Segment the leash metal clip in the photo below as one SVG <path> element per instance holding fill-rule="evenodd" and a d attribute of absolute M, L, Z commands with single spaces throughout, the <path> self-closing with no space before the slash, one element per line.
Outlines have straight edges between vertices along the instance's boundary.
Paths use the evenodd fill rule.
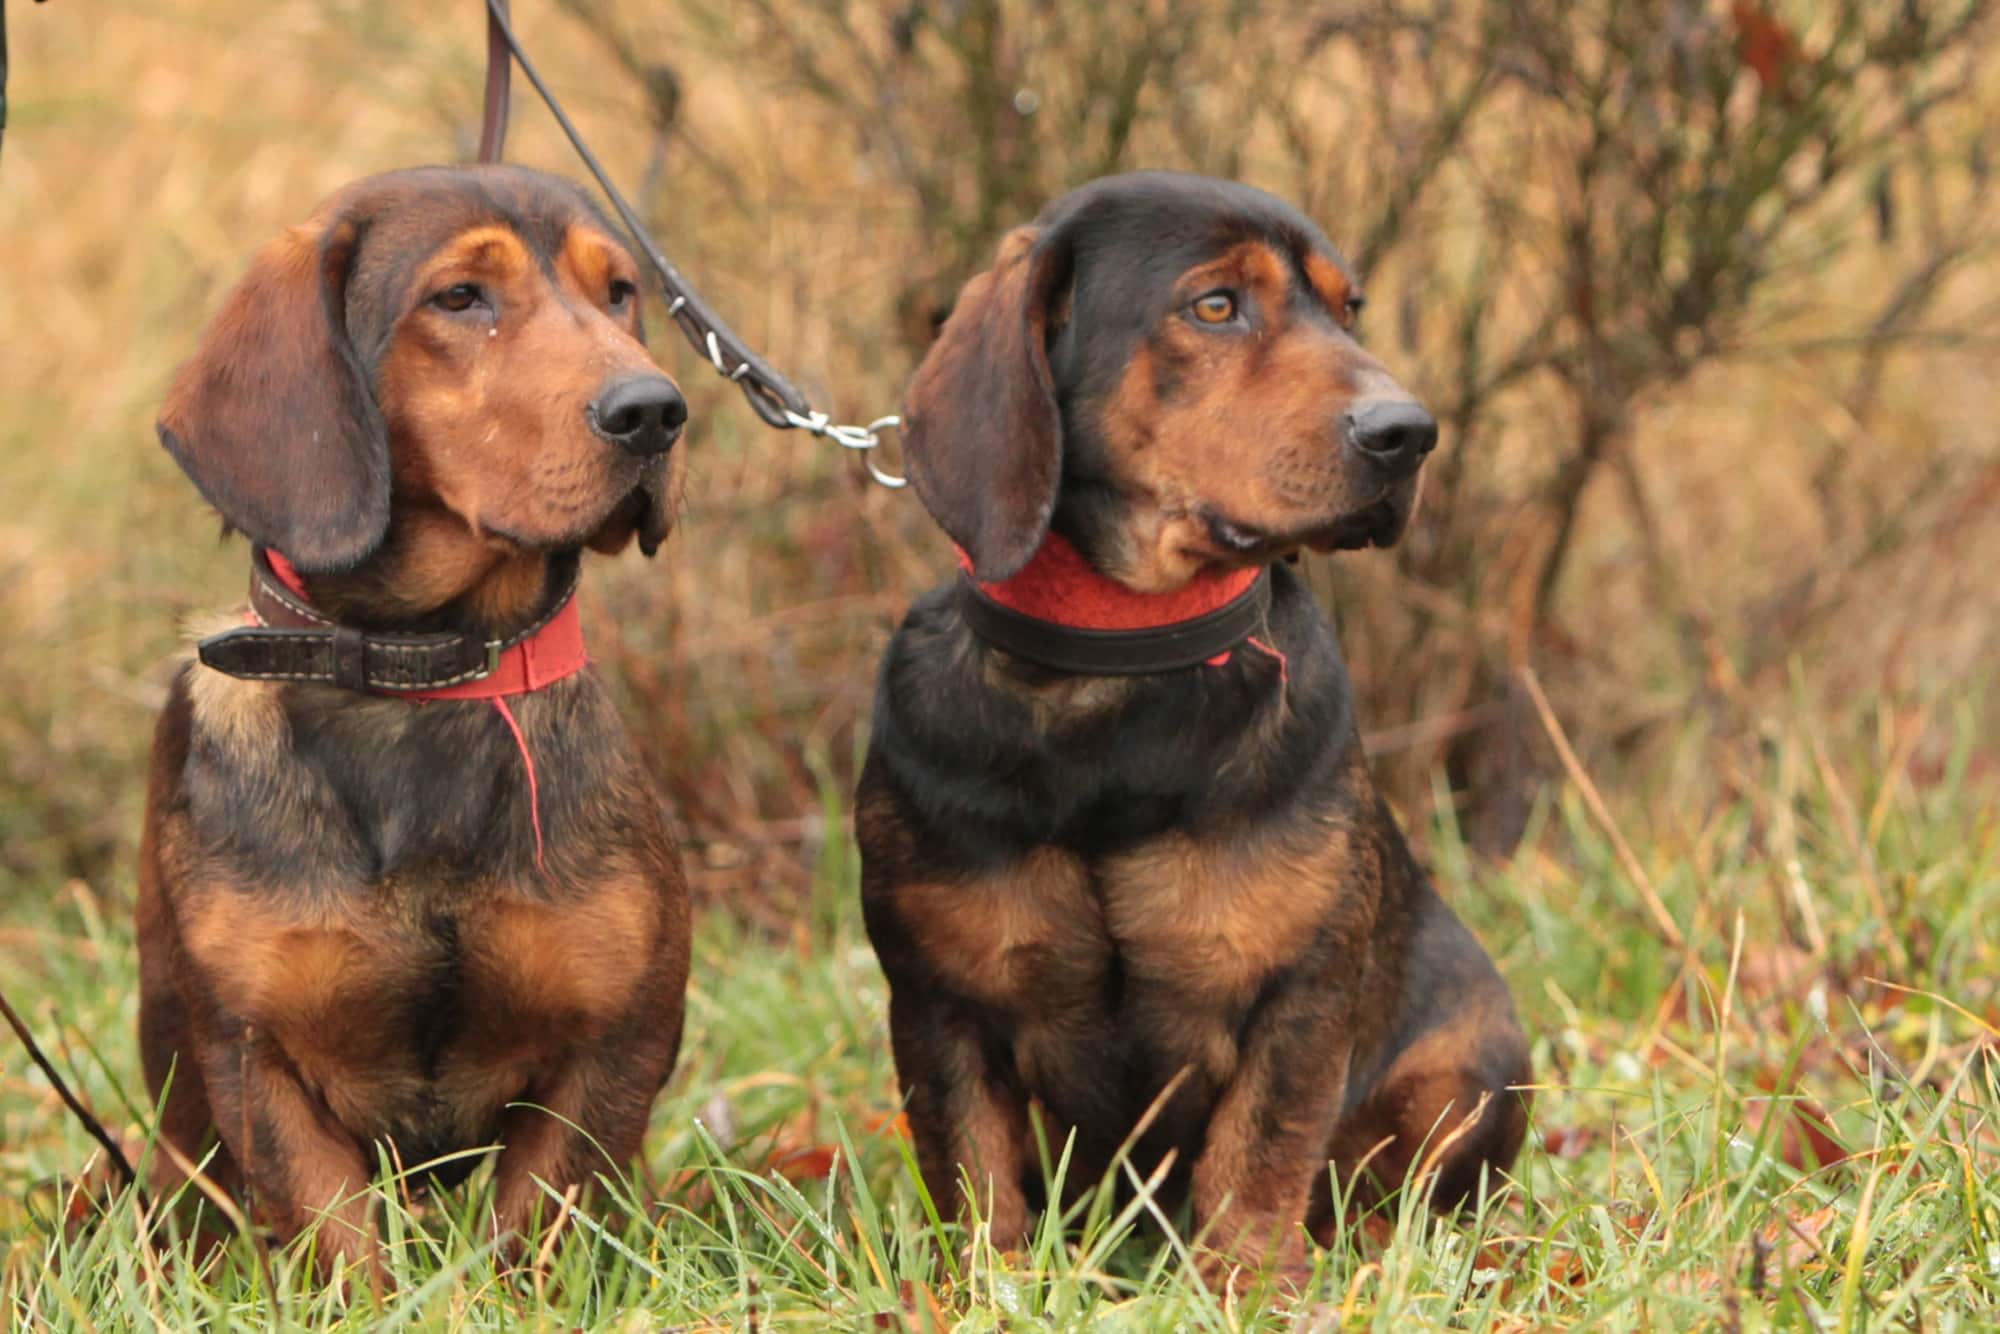
<path fill-rule="evenodd" d="M 887 431 L 901 428 L 901 417 L 893 414 L 878 418 L 864 426 L 835 424 L 824 411 L 812 410 L 803 415 L 787 411 L 786 424 L 819 437 L 831 440 L 844 449 L 861 453 L 864 465 L 872 478 L 887 489 L 898 490 L 908 486 L 908 478 L 884 470 L 876 461 L 874 453 L 882 444 L 882 435 Z"/>

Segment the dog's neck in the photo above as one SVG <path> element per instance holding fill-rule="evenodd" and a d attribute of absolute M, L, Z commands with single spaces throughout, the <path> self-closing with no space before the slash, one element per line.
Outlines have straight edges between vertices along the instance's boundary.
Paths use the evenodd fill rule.
<path fill-rule="evenodd" d="M 1139 592 L 1095 569 L 1069 539 L 1052 531 L 1023 568 L 1006 580 L 979 583 L 980 591 L 997 603 L 1035 619 L 1075 629 L 1113 631 L 1152 629 L 1194 620 L 1234 602 L 1254 585 L 1262 571 L 1258 568 L 1206 570 L 1181 587 L 1164 593 Z M 960 551 L 960 566 L 970 572 L 970 560 Z"/>
<path fill-rule="evenodd" d="M 208 637 L 198 644 L 201 663 L 229 675 L 336 685 L 351 690 L 392 694 L 415 701 L 482 699 L 492 701 L 515 724 L 503 701 L 508 697 L 536 693 L 588 667 L 575 596 L 575 555 L 570 555 L 566 577 L 544 598 L 534 619 L 509 636 L 490 638 L 465 631 L 414 634 L 368 630 L 340 623 L 315 606 L 305 580 L 289 560 L 276 550 L 261 548 L 253 555 L 249 627 Z"/>
<path fill-rule="evenodd" d="M 973 634 L 992 647 L 1048 669 L 1081 676 L 1135 676 L 1175 670 L 1199 664 L 1220 665 L 1244 642 L 1274 653 L 1254 637 L 1264 625 L 1270 602 L 1270 584 L 1264 568 L 1205 571 L 1172 592 L 1139 592 L 1097 570 L 1069 540 L 1052 531 L 1021 571 L 1003 581 L 978 582 L 963 551 L 959 557 L 966 574 L 959 610 Z"/>
<path fill-rule="evenodd" d="M 398 514 L 381 548 L 353 571 L 307 575 L 300 590 L 322 613 L 357 628 L 408 631 L 452 630 L 505 638 L 529 622 L 542 610 L 559 562 L 577 559 L 575 553 L 551 554 L 510 549 L 475 538 L 454 515 L 417 511 Z"/>

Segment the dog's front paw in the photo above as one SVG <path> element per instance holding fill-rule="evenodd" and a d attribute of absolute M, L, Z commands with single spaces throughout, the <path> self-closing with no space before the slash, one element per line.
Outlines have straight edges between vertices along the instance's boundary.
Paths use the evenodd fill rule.
<path fill-rule="evenodd" d="M 957 1251 L 958 1268 L 961 1274 L 969 1274 L 977 1270 L 1012 1270 L 1029 1252 L 1030 1234 L 1028 1227 L 1024 1223 L 1018 1226 L 967 1225 L 962 1242 Z"/>
<path fill-rule="evenodd" d="M 1313 1256 L 1302 1230 L 1293 1228 L 1266 1242 L 1255 1242 L 1247 1235 L 1226 1248 L 1203 1247 L 1196 1253 L 1195 1264 L 1198 1275 L 1210 1290 L 1226 1298 L 1260 1297 L 1283 1305 L 1301 1298 L 1309 1289 L 1314 1272 Z"/>

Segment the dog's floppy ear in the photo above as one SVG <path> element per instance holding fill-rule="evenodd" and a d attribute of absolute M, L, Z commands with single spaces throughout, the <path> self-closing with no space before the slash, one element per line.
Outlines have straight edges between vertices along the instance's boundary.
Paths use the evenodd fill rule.
<path fill-rule="evenodd" d="M 1070 274 L 1069 246 L 1059 238 L 1021 227 L 1003 239 L 992 269 L 970 280 L 913 378 L 905 399 L 903 439 L 906 468 L 927 509 L 970 559 L 980 580 L 1004 579 L 1020 569 L 1044 540 L 1054 508 L 1062 465 L 1062 427 L 1046 347 L 1051 306 Z"/>
<path fill-rule="evenodd" d="M 385 424 L 346 327 L 346 291 L 361 232 L 352 217 L 336 215 L 290 230 L 262 250 L 208 327 L 193 358 L 178 372 L 158 421 L 159 439 L 229 526 L 287 556 L 301 571 L 320 572 L 350 568 L 380 546 L 389 518 L 390 462 Z"/>

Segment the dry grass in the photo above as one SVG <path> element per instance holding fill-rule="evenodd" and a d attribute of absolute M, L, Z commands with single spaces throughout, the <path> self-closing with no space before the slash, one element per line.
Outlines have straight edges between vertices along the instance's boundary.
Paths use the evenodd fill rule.
<path fill-rule="evenodd" d="M 1740 1330 L 1989 1329 L 1999 1317 L 2000 999 L 2000 850 L 1991 779 L 1970 772 L 1991 747 L 1980 715 L 1881 710 L 1869 742 L 1841 746 L 1803 708 L 1785 711 L 1761 746 L 1698 747 L 1738 785 L 1737 796 L 1638 841 L 1628 862 L 1575 793 L 1538 803 L 1531 842 L 1505 864 L 1476 857 L 1446 821 L 1427 831 L 1440 885 L 1510 976 L 1535 1045 L 1535 1130 L 1510 1187 L 1478 1217 L 1436 1226 L 1411 1202 L 1355 1219 L 1294 1305 L 1273 1305 L 1245 1287 L 1209 1288 L 1184 1261 L 1186 1217 L 1101 1196 L 1011 1256 L 935 1224 L 896 1130 L 882 979 L 859 928 L 853 847 L 835 830 L 816 846 L 820 902 L 779 942 L 717 911 L 703 918 L 689 998 L 689 1040 L 635 1172 L 612 1188 L 624 1208 L 581 1222 L 532 1275 L 496 1267 L 483 1226 L 486 1180 L 424 1200 L 386 1167 L 376 1198 L 392 1253 L 393 1287 L 348 1301 L 313 1278 L 310 1241 L 265 1255 L 247 1238 L 205 1257 L 183 1240 L 187 1212 L 68 1192 L 92 1147 L 40 1078 L 0 1051 L 0 1320 L 33 1330 L 230 1328 L 1112 1330 Z M 92 1104 L 135 1141 L 134 950 L 121 915 L 81 883 L 12 916 L 0 939 L 9 987 Z M 1688 944 L 1674 948 L 1652 924 L 1648 885 Z"/>

